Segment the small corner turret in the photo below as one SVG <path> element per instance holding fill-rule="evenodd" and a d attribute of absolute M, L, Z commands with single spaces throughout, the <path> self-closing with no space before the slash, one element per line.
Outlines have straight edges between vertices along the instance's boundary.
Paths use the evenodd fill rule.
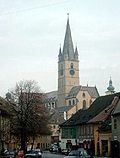
<path fill-rule="evenodd" d="M 112 80 L 110 76 L 109 85 L 107 88 L 107 91 L 104 93 L 108 94 L 106 95 L 113 94 L 115 93 L 114 89 L 115 89 L 112 84 Z"/>

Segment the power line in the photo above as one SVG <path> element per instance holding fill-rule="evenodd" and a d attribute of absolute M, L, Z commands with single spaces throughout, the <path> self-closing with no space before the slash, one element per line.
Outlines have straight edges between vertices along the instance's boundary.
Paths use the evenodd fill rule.
<path fill-rule="evenodd" d="M 52 6 L 56 6 L 60 4 L 68 3 L 71 1 L 69 0 L 65 0 L 62 2 L 60 2 L 48 4 L 40 6 L 33 7 L 31 8 L 27 8 L 19 10 L 12 11 L 6 12 L 2 14 L 0 14 L 0 16 L 13 14 L 18 13 L 26 12 L 29 11 L 38 9 L 43 8 L 49 7 Z"/>

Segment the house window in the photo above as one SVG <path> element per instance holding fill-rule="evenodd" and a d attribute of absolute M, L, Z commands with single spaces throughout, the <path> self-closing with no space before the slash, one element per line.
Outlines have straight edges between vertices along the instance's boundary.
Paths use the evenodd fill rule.
<path fill-rule="evenodd" d="M 68 129 L 62 129 L 62 138 L 68 138 Z"/>
<path fill-rule="evenodd" d="M 84 133 L 84 126 L 82 126 L 81 129 L 81 135 L 85 134 Z"/>
<path fill-rule="evenodd" d="M 94 127 L 90 126 L 90 135 L 94 134 L 93 133 L 93 128 Z"/>
<path fill-rule="evenodd" d="M 86 109 L 86 100 L 83 100 L 83 109 Z"/>
<path fill-rule="evenodd" d="M 117 129 L 117 119 L 114 119 L 114 129 Z"/>

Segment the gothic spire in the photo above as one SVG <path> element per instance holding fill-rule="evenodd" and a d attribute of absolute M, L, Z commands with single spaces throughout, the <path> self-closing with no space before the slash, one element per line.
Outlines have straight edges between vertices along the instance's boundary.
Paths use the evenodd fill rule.
<path fill-rule="evenodd" d="M 69 16 L 68 16 L 66 28 L 66 31 L 64 40 L 63 51 L 64 59 L 71 59 L 69 60 L 74 59 L 74 51 L 72 39 L 70 27 L 69 22 Z"/>
<path fill-rule="evenodd" d="M 59 58 L 59 61 L 63 60 L 62 59 L 61 47 L 61 43 L 60 45 L 58 58 Z"/>
<path fill-rule="evenodd" d="M 78 52 L 77 47 L 76 45 L 75 52 L 75 59 L 78 60 Z"/>

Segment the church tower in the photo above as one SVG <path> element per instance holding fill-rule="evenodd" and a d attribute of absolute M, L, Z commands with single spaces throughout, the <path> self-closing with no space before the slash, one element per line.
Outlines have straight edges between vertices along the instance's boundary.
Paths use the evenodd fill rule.
<path fill-rule="evenodd" d="M 61 50 L 61 46 L 59 50 L 58 61 L 58 107 L 66 105 L 65 98 L 68 94 L 71 88 L 79 85 L 79 66 L 78 53 L 77 46 L 74 51 L 74 49 L 72 39 L 70 27 L 69 22 L 69 16 L 67 20 L 66 31 L 64 41 L 63 50 Z"/>
<path fill-rule="evenodd" d="M 110 76 L 109 85 L 107 88 L 107 89 L 106 93 L 105 91 L 106 95 L 114 94 L 115 93 L 114 89 L 115 89 L 113 86 L 111 77 Z"/>

